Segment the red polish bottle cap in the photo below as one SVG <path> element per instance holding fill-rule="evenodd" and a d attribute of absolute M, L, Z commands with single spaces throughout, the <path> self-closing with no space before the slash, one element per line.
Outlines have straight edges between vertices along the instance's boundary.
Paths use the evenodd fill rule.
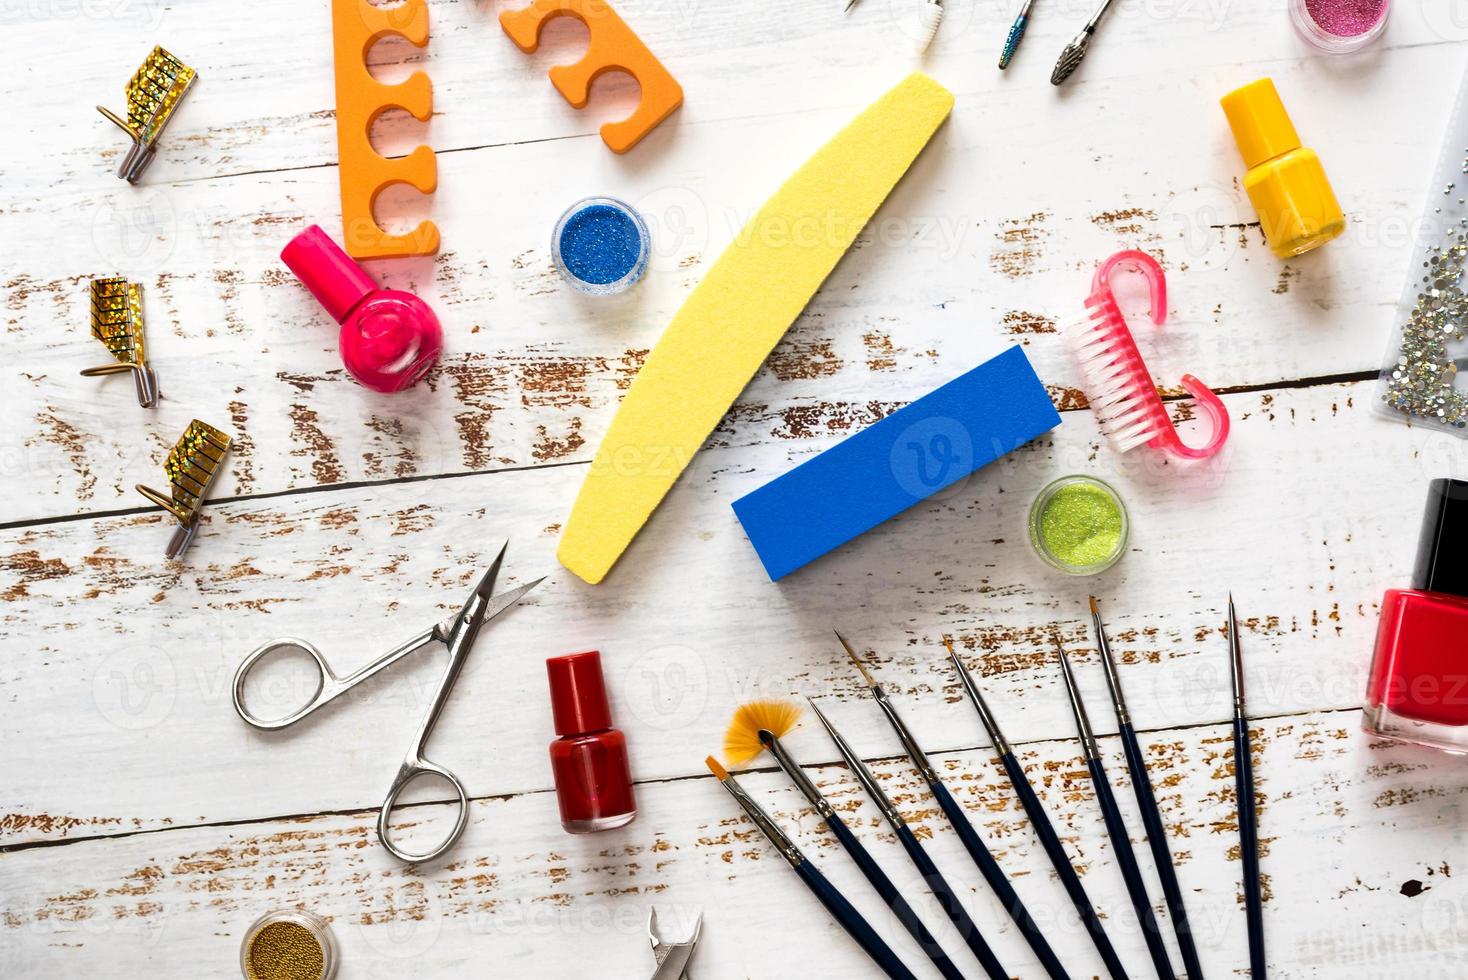
<path fill-rule="evenodd" d="M 599 651 L 587 651 L 547 659 L 546 663 L 550 687 L 555 732 L 559 736 L 578 735 L 612 728 L 611 716 Z"/>
<path fill-rule="evenodd" d="M 318 225 L 312 225 L 289 242 L 281 253 L 282 260 L 308 289 L 333 319 L 340 323 L 365 296 L 379 288 L 361 266 L 338 246 Z"/>

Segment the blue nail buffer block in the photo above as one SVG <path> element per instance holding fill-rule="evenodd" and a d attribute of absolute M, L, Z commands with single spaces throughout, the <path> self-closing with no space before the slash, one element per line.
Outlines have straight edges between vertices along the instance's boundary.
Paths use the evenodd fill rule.
<path fill-rule="evenodd" d="M 1016 345 L 734 502 L 733 508 L 771 579 L 776 581 L 1060 424 L 1060 417 L 1021 348 Z"/>

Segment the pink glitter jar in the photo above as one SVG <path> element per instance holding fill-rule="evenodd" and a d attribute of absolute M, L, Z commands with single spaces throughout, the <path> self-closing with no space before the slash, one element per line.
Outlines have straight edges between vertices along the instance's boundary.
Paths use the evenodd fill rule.
<path fill-rule="evenodd" d="M 1345 53 L 1357 50 L 1379 37 L 1385 28 L 1390 10 L 1391 0 L 1290 0 L 1289 8 L 1292 21 L 1302 36 L 1314 46 L 1329 53 Z"/>

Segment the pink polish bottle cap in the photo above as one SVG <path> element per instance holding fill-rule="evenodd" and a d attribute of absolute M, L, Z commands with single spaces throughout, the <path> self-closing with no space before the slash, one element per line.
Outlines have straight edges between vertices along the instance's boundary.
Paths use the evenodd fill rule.
<path fill-rule="evenodd" d="M 377 285 L 360 265 L 343 250 L 317 225 L 312 225 L 290 241 L 281 253 L 281 258 L 329 314 L 340 324 L 364 297 L 377 289 Z"/>

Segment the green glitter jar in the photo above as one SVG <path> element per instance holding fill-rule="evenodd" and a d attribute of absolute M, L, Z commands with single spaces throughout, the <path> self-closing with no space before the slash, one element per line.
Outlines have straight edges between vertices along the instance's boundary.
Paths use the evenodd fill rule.
<path fill-rule="evenodd" d="M 1129 533 L 1128 516 L 1122 500 L 1110 485 L 1092 476 L 1074 475 L 1058 479 L 1046 486 L 1035 499 L 1029 514 L 1029 535 L 1035 551 L 1046 564 L 1064 573 L 1075 575 L 1093 575 L 1108 569 L 1119 560 L 1125 548 Z"/>

